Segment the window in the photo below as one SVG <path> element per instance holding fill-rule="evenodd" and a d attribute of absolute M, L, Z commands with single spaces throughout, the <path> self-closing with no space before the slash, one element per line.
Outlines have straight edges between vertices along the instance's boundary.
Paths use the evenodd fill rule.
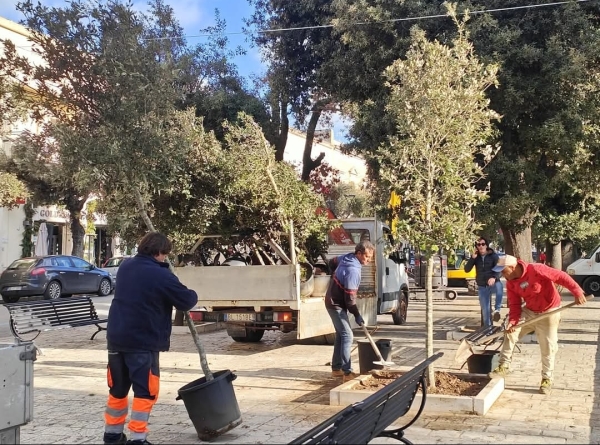
<path fill-rule="evenodd" d="M 355 245 L 362 241 L 366 240 L 371 241 L 369 229 L 348 229 L 341 227 L 339 227 L 334 229 L 329 233 L 328 238 L 328 243 L 331 245 Z"/>
<path fill-rule="evenodd" d="M 66 257 L 55 257 L 54 259 L 59 267 L 69 267 L 69 268 L 73 267 L 73 266 L 70 260 Z"/>
<path fill-rule="evenodd" d="M 120 265 L 120 264 L 123 260 L 123 258 L 113 258 L 109 260 L 104 267 L 116 267 Z"/>
<path fill-rule="evenodd" d="M 77 257 L 71 257 L 71 259 L 73 263 L 76 268 L 85 269 L 90 269 L 91 266 L 90 263 L 89 263 L 82 259 Z"/>
<path fill-rule="evenodd" d="M 38 260 L 34 258 L 32 259 L 22 259 L 16 260 L 6 269 L 9 270 L 26 270 L 31 266 Z"/>

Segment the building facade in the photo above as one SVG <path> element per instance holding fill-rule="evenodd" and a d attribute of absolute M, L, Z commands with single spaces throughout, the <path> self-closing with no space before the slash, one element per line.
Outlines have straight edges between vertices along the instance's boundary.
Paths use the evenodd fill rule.
<path fill-rule="evenodd" d="M 33 235 L 29 241 L 35 245 L 37 238 L 36 230 L 41 222 L 45 222 L 48 233 L 48 246 L 47 250 L 49 254 L 70 254 L 73 246 L 71 233 L 69 212 L 56 205 L 50 206 L 34 206 L 34 213 L 31 219 L 27 218 L 25 210 L 25 203 L 20 201 L 18 205 L 11 209 L 0 207 L 0 272 L 23 254 L 24 235 L 28 226 L 33 225 Z M 43 59 L 33 51 L 32 43 L 29 39 L 30 33 L 25 27 L 4 18 L 0 17 L 0 39 L 6 39 L 12 41 L 20 55 L 28 58 L 32 63 L 43 64 Z M 94 232 L 86 236 L 84 258 L 98 265 L 103 257 L 110 253 L 110 239 L 106 233 L 106 219 L 99 215 L 94 214 Z M 12 146 L 16 138 L 25 130 L 38 134 L 40 129 L 37 123 L 25 119 L 10 125 L 4 123 L 0 135 L 0 149 L 10 157 L 12 154 Z M 86 227 L 87 223 L 83 219 L 82 224 Z"/>

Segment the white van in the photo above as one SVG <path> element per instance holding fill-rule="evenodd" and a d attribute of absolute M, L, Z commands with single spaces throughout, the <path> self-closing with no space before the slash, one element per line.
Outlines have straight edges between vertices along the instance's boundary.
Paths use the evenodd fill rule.
<path fill-rule="evenodd" d="M 592 294 L 595 296 L 600 296 L 600 245 L 598 245 L 586 256 L 574 262 L 567 267 L 567 272 L 583 289 L 587 295 Z"/>

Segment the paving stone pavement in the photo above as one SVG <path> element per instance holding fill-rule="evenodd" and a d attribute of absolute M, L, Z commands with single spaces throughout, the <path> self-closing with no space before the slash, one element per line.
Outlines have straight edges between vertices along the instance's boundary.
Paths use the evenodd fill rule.
<path fill-rule="evenodd" d="M 492 444 L 549 443 L 555 444 L 600 443 L 599 357 L 600 299 L 580 308 L 573 308 L 562 313 L 554 388 L 550 396 L 537 394 L 542 372 L 538 344 L 523 344 L 512 360 L 514 372 L 506 378 L 506 389 L 485 416 L 465 414 L 441 415 L 424 413 L 405 435 L 414 443 L 488 443 Z M 241 425 L 214 439 L 211 443 L 286 443 L 340 410 L 329 405 L 329 391 L 342 382 L 329 376 L 332 346 L 295 341 L 295 334 L 267 332 L 262 342 L 255 344 L 234 343 L 223 329 L 200 334 L 208 355 L 210 369 L 214 372 L 229 369 L 238 377 L 233 383 L 243 420 Z M 42 333 L 36 341 L 43 353 L 34 364 L 34 420 L 21 428 L 21 443 L 100 443 L 103 431 L 103 412 L 107 394 L 105 337 L 100 333 L 93 342 L 88 339 L 96 328 L 79 328 Z M 171 352 L 161 354 L 161 392 L 151 416 L 149 440 L 155 443 L 174 444 L 201 443 L 181 401 L 175 401 L 178 388 L 202 376 L 198 355 L 191 337 L 183 328 L 174 329 Z M 399 365 L 415 364 L 424 358 L 425 332 L 425 303 L 410 301 L 408 322 L 402 326 L 394 326 L 390 316 L 380 315 L 374 338 L 392 338 L 392 360 Z M 462 325 L 477 325 L 479 318 L 477 298 L 460 294 L 458 300 L 434 303 L 434 350 L 446 353 L 436 364 L 437 369 L 458 371 L 461 366 L 454 363 L 454 354 L 459 342 L 446 339 L 446 332 Z M 371 443 L 393 443 L 388 439 L 377 439 Z M 356 347 L 352 357 L 358 367 Z M 573 299 L 567 296 L 562 299 L 568 303 Z M 363 337 L 356 331 L 358 340 Z"/>

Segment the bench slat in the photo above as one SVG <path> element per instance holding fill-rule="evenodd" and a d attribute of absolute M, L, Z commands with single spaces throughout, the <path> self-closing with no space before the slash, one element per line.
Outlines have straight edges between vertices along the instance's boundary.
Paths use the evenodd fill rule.
<path fill-rule="evenodd" d="M 14 335 L 20 338 L 20 334 L 38 333 L 51 330 L 92 325 L 96 325 L 98 330 L 91 339 L 99 332 L 106 329 L 99 326 L 108 320 L 100 319 L 90 297 L 79 297 L 77 298 L 61 298 L 53 300 L 46 300 L 17 303 L 11 303 L 3 305 L 9 310 L 11 322 L 11 329 Z"/>

